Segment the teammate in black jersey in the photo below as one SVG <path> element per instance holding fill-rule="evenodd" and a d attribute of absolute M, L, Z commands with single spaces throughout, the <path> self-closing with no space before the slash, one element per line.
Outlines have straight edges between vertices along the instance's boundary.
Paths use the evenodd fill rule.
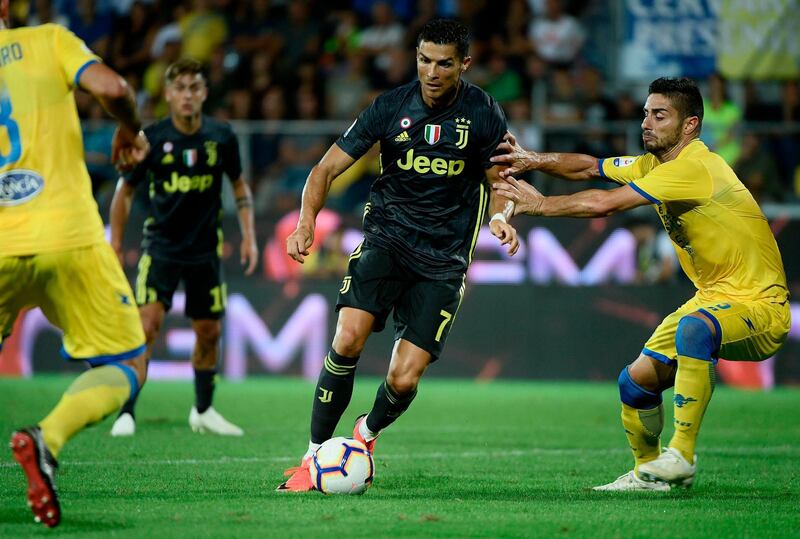
<path fill-rule="evenodd" d="M 287 253 L 302 264 L 313 239 L 316 216 L 323 206 L 332 181 L 363 155 L 376 142 L 380 142 L 382 172 L 372 187 L 365 210 L 363 243 L 352 253 L 336 305 L 339 315 L 335 338 L 321 370 L 314 396 L 309 447 L 299 466 L 285 471 L 289 479 L 277 488 L 288 492 L 313 490 L 308 468 L 311 453 L 324 441 L 331 437 L 350 400 L 358 358 L 371 332 L 382 330 L 389 314 L 394 311 L 395 343 L 386 379 L 378 389 L 372 411 L 357 419 L 353 435 L 372 451 L 377 435 L 408 408 L 415 396 L 418 383 L 427 366 L 440 356 L 463 296 L 465 277 L 485 214 L 489 211 L 491 232 L 514 254 L 519 246 L 515 230 L 506 222 L 513 213 L 513 204 L 494 193 L 488 184 L 499 180 L 499 168 L 489 161 L 506 130 L 506 119 L 499 105 L 482 90 L 460 78 L 470 65 L 468 28 L 454 20 L 434 20 L 424 27 L 417 41 L 418 80 L 379 96 L 342 135 L 310 173 L 303 192 L 301 214 L 297 227 L 287 240 Z"/>
<path fill-rule="evenodd" d="M 135 187 L 146 183 L 150 199 L 149 215 L 145 222 L 141 256 L 134 290 L 148 345 L 148 358 L 179 281 L 183 281 L 186 294 L 185 314 L 191 319 L 196 341 L 192 355 L 195 378 L 195 405 L 190 412 L 189 423 L 193 431 L 229 435 L 241 435 L 244 431 L 226 420 L 211 406 L 222 318 L 225 310 L 227 292 L 221 269 L 220 258 L 222 246 L 221 201 L 223 173 L 232 181 L 242 236 L 240 255 L 247 276 L 254 271 L 258 258 L 253 221 L 251 191 L 242 176 L 237 138 L 228 125 L 202 115 L 202 106 L 208 94 L 201 63 L 185 58 L 167 68 L 165 93 L 171 116 L 144 129 L 151 143 L 152 151 L 144 161 L 119 181 L 111 208 L 112 245 L 121 257 L 123 235 Z M 134 410 L 135 399 L 125 404 L 112 429 L 112 436 L 131 435 L 135 432 Z"/>

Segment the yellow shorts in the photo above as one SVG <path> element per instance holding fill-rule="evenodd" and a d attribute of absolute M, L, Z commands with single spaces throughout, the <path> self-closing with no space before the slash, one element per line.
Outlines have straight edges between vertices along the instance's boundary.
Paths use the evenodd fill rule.
<path fill-rule="evenodd" d="M 646 343 L 642 353 L 667 364 L 675 364 L 677 357 L 675 337 L 678 324 L 683 317 L 694 312 L 699 311 L 711 318 L 715 325 L 719 345 L 718 358 L 739 361 L 758 361 L 766 359 L 775 354 L 785 341 L 791 325 L 789 301 L 771 300 L 762 300 L 731 302 L 723 300 L 702 300 L 696 295 L 677 310 L 665 318 Z"/>
<path fill-rule="evenodd" d="M 145 350 L 145 340 L 140 319 L 130 286 L 111 247 L 104 242 L 90 246 L 57 252 L 19 257 L 0 257 L 0 347 L 3 339 L 9 335 L 20 308 L 31 306 L 39 306 L 50 322 L 64 331 L 62 353 L 66 359 L 85 360 L 94 366 L 135 357 Z"/>

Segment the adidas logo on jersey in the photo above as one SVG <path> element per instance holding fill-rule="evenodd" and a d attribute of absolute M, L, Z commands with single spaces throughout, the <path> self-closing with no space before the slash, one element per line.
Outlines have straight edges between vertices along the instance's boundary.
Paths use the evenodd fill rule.
<path fill-rule="evenodd" d="M 411 140 L 410 136 L 408 135 L 407 131 L 404 131 L 399 135 L 394 138 L 395 143 L 396 142 L 407 142 Z"/>

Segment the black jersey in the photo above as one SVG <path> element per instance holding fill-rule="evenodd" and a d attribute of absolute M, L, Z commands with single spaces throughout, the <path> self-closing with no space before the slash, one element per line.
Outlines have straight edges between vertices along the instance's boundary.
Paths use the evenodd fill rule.
<path fill-rule="evenodd" d="M 144 130 L 152 148 L 145 160 L 124 177 L 133 187 L 147 181 L 149 192 L 149 214 L 144 224 L 142 247 L 153 256 L 186 262 L 203 261 L 219 254 L 222 238 L 221 224 L 222 208 L 221 194 L 223 173 L 233 182 L 241 176 L 241 165 L 237 138 L 228 124 L 203 116 L 201 128 L 194 134 L 188 135 L 178 132 L 169 117 L 149 126 Z"/>
<path fill-rule="evenodd" d="M 490 160 L 507 129 L 504 113 L 494 99 L 473 84 L 461 80 L 456 100 L 445 108 L 432 109 L 424 103 L 419 82 L 410 83 L 380 95 L 335 143 L 352 158 L 360 158 L 376 141 L 380 142 L 381 174 L 372 186 L 365 210 L 364 231 L 366 240 L 393 250 L 409 269 L 422 276 L 434 279 L 457 279 L 467 270 L 487 207 L 490 188 L 485 180 L 485 171 L 493 166 Z"/>

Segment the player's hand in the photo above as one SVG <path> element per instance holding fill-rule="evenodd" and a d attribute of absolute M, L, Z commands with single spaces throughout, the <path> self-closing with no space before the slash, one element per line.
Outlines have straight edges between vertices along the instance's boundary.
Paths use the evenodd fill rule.
<path fill-rule="evenodd" d="M 517 174 L 531 170 L 532 166 L 529 153 L 518 144 L 513 134 L 508 131 L 504 137 L 504 141 L 497 146 L 497 150 L 503 153 L 491 157 L 491 162 L 501 164 L 509 166 L 499 172 L 500 177 L 505 178 Z"/>
<path fill-rule="evenodd" d="M 131 169 L 145 158 L 150 148 L 149 143 L 143 131 L 134 132 L 123 126 L 118 126 L 114 134 L 112 141 L 112 161 L 120 171 L 126 171 Z"/>
<path fill-rule="evenodd" d="M 294 232 L 287 238 L 287 253 L 291 258 L 300 263 L 304 263 L 304 257 L 309 255 L 309 248 L 313 242 L 314 236 L 313 230 L 306 226 L 298 225 Z"/>
<path fill-rule="evenodd" d="M 541 206 L 545 198 L 536 188 L 524 181 L 521 181 L 509 176 L 503 181 L 496 182 L 491 186 L 497 193 L 497 194 L 515 202 L 514 215 L 525 214 L 536 216 L 541 214 Z"/>
<path fill-rule="evenodd" d="M 245 268 L 244 272 L 246 276 L 252 275 L 256 267 L 258 260 L 258 249 L 254 238 L 244 236 L 240 245 L 240 262 Z"/>
<path fill-rule="evenodd" d="M 517 231 L 513 226 L 498 219 L 490 221 L 489 226 L 491 233 L 500 240 L 501 245 L 508 245 L 508 255 L 513 256 L 519 249 L 520 244 L 517 235 Z"/>

